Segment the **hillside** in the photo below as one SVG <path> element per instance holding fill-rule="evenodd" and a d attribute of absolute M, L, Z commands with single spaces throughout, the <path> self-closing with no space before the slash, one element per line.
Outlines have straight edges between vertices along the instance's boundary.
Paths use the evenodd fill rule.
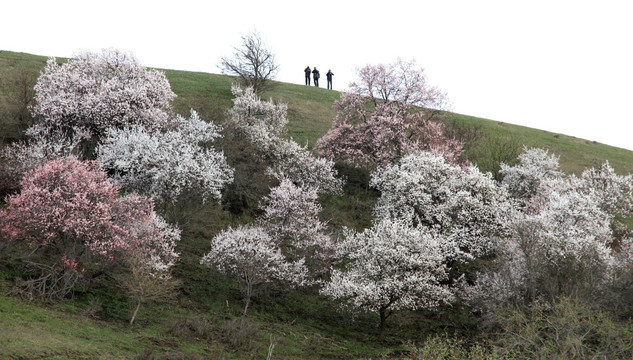
<path fill-rule="evenodd" d="M 621 174 L 633 173 L 633 151 L 626 150 L 587 140 L 527 127 L 504 123 L 503 119 L 491 120 L 460 114 L 449 114 L 448 119 L 462 125 L 479 128 L 488 138 L 511 138 L 513 142 L 530 147 L 543 147 L 560 156 L 561 169 L 569 173 L 577 173 L 588 167 L 594 167 L 608 160 L 617 172 Z M 332 104 L 339 96 L 338 92 L 325 89 L 277 82 L 275 88 L 263 94 L 262 98 L 288 104 L 288 134 L 301 144 L 307 143 L 310 147 L 330 128 L 333 115 Z M 222 75 L 171 70 L 163 70 L 170 81 L 173 90 L 178 96 L 174 103 L 175 111 L 186 115 L 192 107 L 205 119 L 220 122 L 224 117 L 225 110 L 232 105 L 230 88 L 234 78 Z M 0 139 L 19 137 L 22 127 L 9 117 L 12 110 L 10 103 L 20 96 L 19 92 L 25 83 L 34 84 L 47 59 L 46 57 L 0 50 Z"/>
<path fill-rule="evenodd" d="M 253 213 L 232 213 L 215 202 L 203 204 L 177 204 L 169 209 L 183 231 L 178 249 L 183 256 L 173 272 L 180 282 L 177 298 L 143 306 L 135 326 L 128 325 L 130 303 L 110 278 L 97 278 L 89 289 L 78 289 L 71 299 L 60 303 L 44 304 L 19 298 L 12 283 L 16 270 L 5 259 L 6 248 L 0 242 L 0 358 L 19 359 L 41 358 L 60 359 L 263 359 L 274 344 L 273 359 L 423 359 L 413 350 L 433 335 L 466 339 L 464 347 L 487 342 L 486 335 L 478 332 L 476 316 L 457 307 L 442 308 L 437 312 L 407 311 L 394 315 L 391 328 L 384 344 L 376 343 L 376 316 L 335 311 L 335 305 L 311 289 L 285 291 L 273 288 L 254 299 L 245 325 L 239 324 L 243 298 L 233 282 L 200 264 L 200 257 L 208 250 L 210 239 L 227 226 L 252 221 Z M 508 146 L 516 150 L 522 146 L 543 147 L 560 156 L 561 168 L 568 173 L 578 173 L 588 167 L 595 167 L 608 160 L 619 174 L 633 173 L 633 152 L 560 134 L 460 114 L 446 113 L 444 119 L 451 129 L 468 139 L 466 157 L 472 162 L 486 168 L 490 148 Z M 29 104 L 29 91 L 46 61 L 46 57 L 0 50 L 0 146 L 20 138 L 31 120 L 25 110 Z M 261 97 L 288 104 L 288 136 L 310 147 L 330 128 L 333 116 L 332 103 L 340 96 L 339 92 L 293 84 L 278 83 Z M 187 116 L 190 109 L 196 110 L 202 119 L 222 123 L 232 102 L 231 84 L 236 79 L 224 75 L 168 70 L 163 69 L 177 97 L 173 104 L 176 112 Z M 338 169 L 349 180 L 342 195 L 321 196 L 322 217 L 333 228 L 349 227 L 359 229 L 370 226 L 372 208 L 379 194 L 367 186 L 367 173 L 340 165 Z M 485 358 L 485 351 L 481 350 L 475 358 Z"/>

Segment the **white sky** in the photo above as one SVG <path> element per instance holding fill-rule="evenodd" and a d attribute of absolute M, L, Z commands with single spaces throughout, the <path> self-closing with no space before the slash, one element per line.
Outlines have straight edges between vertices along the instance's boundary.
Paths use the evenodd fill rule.
<path fill-rule="evenodd" d="M 356 77 L 356 69 L 365 65 L 415 59 L 419 67 L 424 67 L 429 81 L 447 93 L 456 112 L 556 132 L 633 150 L 629 130 L 633 122 L 630 106 L 633 102 L 633 1 L 625 0 L 525 0 L 388 0 L 376 1 L 322 0 L 318 1 L 236 0 L 209 1 L 61 0 L 17 0 L 0 5 L 0 49 L 50 56 L 70 57 L 82 50 L 99 51 L 104 48 L 114 48 L 134 53 L 144 66 L 217 73 L 220 56 L 232 55 L 233 47 L 240 45 L 242 35 L 257 30 L 270 46 L 280 67 L 277 80 L 303 85 L 303 68 L 317 66 L 323 75 L 330 68 L 334 73 L 334 90 L 344 90 Z"/>

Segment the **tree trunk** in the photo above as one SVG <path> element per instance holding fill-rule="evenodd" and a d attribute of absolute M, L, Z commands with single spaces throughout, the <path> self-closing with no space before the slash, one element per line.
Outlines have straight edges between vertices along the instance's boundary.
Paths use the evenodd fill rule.
<path fill-rule="evenodd" d="M 245 306 L 243 314 L 243 318 L 245 318 L 247 313 L 247 312 L 250 302 L 252 294 L 252 283 L 251 278 L 249 274 L 245 274 L 244 279 L 245 277 L 246 287 L 245 291 L 246 289 L 245 297 L 244 302 L 245 300 Z"/>
<path fill-rule="evenodd" d="M 243 313 L 243 318 L 247 317 L 246 316 L 250 301 L 250 297 L 248 295 L 245 299 L 245 307 Z"/>
<path fill-rule="evenodd" d="M 136 307 L 133 313 L 129 323 L 131 325 L 133 325 L 134 322 L 140 307 L 141 303 L 140 299 L 139 301 L 138 299 Z"/>
<path fill-rule="evenodd" d="M 386 322 L 387 318 L 386 309 L 380 309 L 379 314 L 380 312 L 380 331 L 379 335 L 378 340 L 381 344 L 384 342 L 384 338 L 386 327 Z"/>

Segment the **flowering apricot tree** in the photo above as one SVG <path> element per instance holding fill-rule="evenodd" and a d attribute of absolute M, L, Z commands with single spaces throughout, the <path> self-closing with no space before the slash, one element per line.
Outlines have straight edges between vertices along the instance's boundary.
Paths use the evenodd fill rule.
<path fill-rule="evenodd" d="M 220 135 L 218 126 L 201 120 L 196 112 L 192 110 L 190 118 L 187 119 L 179 115 L 170 123 L 170 127 L 165 131 L 149 130 L 141 126 L 127 127 L 123 129 L 108 128 L 102 141 L 97 150 L 97 159 L 105 168 L 113 173 L 115 179 L 127 188 L 148 195 L 158 202 L 168 201 L 175 202 L 183 192 L 196 192 L 203 200 L 220 198 L 222 188 L 233 180 L 233 170 L 227 163 L 223 155 L 207 145 Z"/>
<path fill-rule="evenodd" d="M 359 82 L 350 83 L 350 91 L 344 94 L 334 103 L 335 116 L 332 129 L 317 142 L 316 149 L 327 158 L 343 161 L 355 166 L 370 168 L 385 165 L 413 151 L 426 150 L 445 157 L 450 163 L 458 163 L 463 144 L 456 140 L 444 136 L 442 123 L 433 120 L 438 112 L 446 107 L 446 95 L 436 88 L 429 85 L 422 69 L 415 69 L 415 61 L 405 62 L 399 59 L 396 63 L 387 65 L 368 65 L 359 71 Z"/>
<path fill-rule="evenodd" d="M 155 220 L 152 200 L 134 194 L 119 198 L 120 186 L 109 181 L 97 162 L 91 161 L 83 162 L 73 157 L 50 161 L 28 173 L 21 181 L 21 193 L 7 197 L 7 208 L 0 212 L 0 228 L 6 240 L 17 243 L 29 249 L 26 262 L 31 272 L 25 284 L 28 291 L 47 299 L 61 298 L 71 291 L 76 283 L 97 268 L 111 262 L 121 253 L 133 247 L 144 247 L 147 254 L 152 252 L 147 249 L 148 228 Z M 154 231 L 152 237 L 160 239 L 164 236 L 164 231 Z"/>
<path fill-rule="evenodd" d="M 220 272 L 234 276 L 238 278 L 242 286 L 245 304 L 243 315 L 245 317 L 256 286 L 276 281 L 284 281 L 292 286 L 302 285 L 306 283 L 307 273 L 303 259 L 294 262 L 288 261 L 282 253 L 277 242 L 261 227 L 253 226 L 242 226 L 235 228 L 230 228 L 215 236 L 211 242 L 211 250 L 201 259 L 201 263 L 215 268 Z"/>
<path fill-rule="evenodd" d="M 370 183 L 382 193 L 373 212 L 377 219 L 391 218 L 412 221 L 415 226 L 428 228 L 437 231 L 451 239 L 460 249 L 457 258 L 466 259 L 492 253 L 495 249 L 498 238 L 507 233 L 506 218 L 513 206 L 505 189 L 497 185 L 489 173 L 483 174 L 474 166 L 464 168 L 447 162 L 445 158 L 426 152 L 417 152 L 403 157 L 398 163 L 377 169 L 372 175 Z"/>
<path fill-rule="evenodd" d="M 129 323 L 133 324 L 142 303 L 168 297 L 173 294 L 176 283 L 171 276 L 170 268 L 175 264 L 180 255 L 175 249 L 180 237 L 180 230 L 171 226 L 155 213 L 151 216 L 147 218 L 138 220 L 130 227 L 131 233 L 136 241 L 132 241 L 127 249 L 121 253 L 121 261 L 123 270 L 118 278 L 119 286 L 124 289 L 130 298 L 136 304 Z"/>
<path fill-rule="evenodd" d="M 170 103 L 175 97 L 165 76 L 162 72 L 147 69 L 140 64 L 133 55 L 114 50 L 105 50 L 100 53 L 83 52 L 73 59 L 61 65 L 53 58 L 49 59 L 35 86 L 35 97 L 36 103 L 32 110 L 37 122 L 34 127 L 45 133 L 52 129 L 61 131 L 68 136 L 73 136 L 76 128 L 82 129 L 90 136 L 100 137 L 107 127 L 122 127 L 134 124 L 138 124 L 151 128 L 161 127 L 168 119 L 168 114 L 171 109 Z"/>
<path fill-rule="evenodd" d="M 270 175 L 278 179 L 288 178 L 298 185 L 313 188 L 320 192 L 339 192 L 342 187 L 342 182 L 337 176 L 333 161 L 313 156 L 307 148 L 301 146 L 291 139 L 286 139 L 281 136 L 286 132 L 287 116 L 287 106 L 283 104 L 276 104 L 271 101 L 262 101 L 250 87 L 243 90 L 235 85 L 232 89 L 235 96 L 234 105 L 229 111 L 228 127 L 244 134 L 256 148 L 260 150 L 260 155 L 268 165 Z"/>
<path fill-rule="evenodd" d="M 0 155 L 3 159 L 0 180 L 6 184 L 17 184 L 25 172 L 54 158 L 67 155 L 71 153 L 82 158 L 93 156 L 92 152 L 97 142 L 110 127 L 120 129 L 131 126 L 139 126 L 153 130 L 162 128 L 169 121 L 171 110 L 170 103 L 175 97 L 164 74 L 158 71 L 146 69 L 130 54 L 123 53 L 117 50 L 104 50 L 100 53 L 84 52 L 60 66 L 54 58 L 49 59 L 35 86 L 35 103 L 31 110 L 36 122 L 26 132 L 27 140 L 8 147 Z"/>
<path fill-rule="evenodd" d="M 468 294 L 485 306 L 492 307 L 510 300 L 521 303 L 539 299 L 551 299 L 556 296 L 568 294 L 594 296 L 600 294 L 606 284 L 614 279 L 613 270 L 622 267 L 622 261 L 629 261 L 630 255 L 622 253 L 630 250 L 630 238 L 617 239 L 614 233 L 614 223 L 618 217 L 630 213 L 633 196 L 633 178 L 629 176 L 618 176 L 607 162 L 597 169 L 586 169 L 580 177 L 566 176 L 558 170 L 558 158 L 541 149 L 526 149 L 519 157 L 519 163 L 514 166 L 503 165 L 504 184 L 522 205 L 517 211 L 511 212 L 508 221 L 510 233 L 499 252 L 497 271 L 480 274 L 474 287 L 470 288 Z"/>
<path fill-rule="evenodd" d="M 330 281 L 322 288 L 321 293 L 336 299 L 340 299 L 361 310 L 378 313 L 380 317 L 380 328 L 379 341 L 383 341 L 386 328 L 386 321 L 394 311 L 408 309 L 432 309 L 443 303 L 449 302 L 453 297 L 452 292 L 445 282 L 448 276 L 445 264 L 446 256 L 442 243 L 446 241 L 443 236 L 424 228 L 415 228 L 409 221 L 384 219 L 376 222 L 372 227 L 360 233 L 348 231 L 339 249 L 339 255 L 351 261 L 346 271 L 334 270 Z"/>
<path fill-rule="evenodd" d="M 502 163 L 500 172 L 503 176 L 503 183 L 508 189 L 511 195 L 515 198 L 522 201 L 528 201 L 536 193 L 541 182 L 550 179 L 554 179 L 562 177 L 563 173 L 559 170 L 559 158 L 552 154 L 550 155 L 547 150 L 538 148 L 530 148 L 524 147 L 524 151 L 518 157 L 519 164 L 512 166 Z"/>
<path fill-rule="evenodd" d="M 38 167 L 51 160 L 69 156 L 78 152 L 78 137 L 74 138 L 69 138 L 60 132 L 52 132 L 45 134 L 37 133 L 30 136 L 25 140 L 12 143 L 1 149 L 0 150 L 0 188 L 9 193 L 17 191 L 20 181 L 24 174 Z"/>
<path fill-rule="evenodd" d="M 288 179 L 283 179 L 279 186 L 272 188 L 270 193 L 264 200 L 263 215 L 259 220 L 261 226 L 267 229 L 269 234 L 275 238 L 287 250 L 285 254 L 291 258 L 299 258 L 304 257 L 313 261 L 320 260 L 327 260 L 332 257 L 334 250 L 334 245 L 326 228 L 326 224 L 319 219 L 321 208 L 317 201 L 318 195 L 316 189 L 298 187 Z"/>

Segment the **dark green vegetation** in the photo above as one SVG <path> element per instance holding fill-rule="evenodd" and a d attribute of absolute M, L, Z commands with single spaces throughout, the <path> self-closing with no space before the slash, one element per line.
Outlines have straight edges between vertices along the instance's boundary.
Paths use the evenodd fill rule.
<path fill-rule="evenodd" d="M 137 325 L 127 325 L 131 305 L 109 278 L 96 279 L 89 291 L 78 289 L 73 298 L 58 304 L 42 304 L 18 297 L 12 283 L 15 275 L 3 252 L 8 250 L 0 244 L 0 358 L 107 359 L 263 359 L 273 343 L 273 358 L 294 359 L 443 358 L 495 358 L 487 346 L 511 343 L 518 352 L 532 351 L 534 359 L 560 348 L 559 353 L 579 351 L 574 338 L 591 335 L 598 342 L 618 338 L 618 347 L 625 348 L 633 341 L 630 326 L 594 312 L 570 299 L 562 299 L 552 311 L 554 318 L 545 320 L 542 313 L 549 310 L 535 308 L 533 313 L 524 314 L 510 308 L 502 325 L 508 335 L 499 338 L 479 331 L 479 319 L 456 304 L 437 313 L 404 312 L 393 317 L 385 344 L 376 344 L 377 322 L 374 316 L 336 311 L 337 305 L 319 296 L 315 289 L 289 290 L 270 288 L 255 299 L 247 319 L 241 322 L 241 296 L 235 283 L 200 265 L 199 260 L 208 249 L 210 238 L 229 225 L 249 221 L 256 212 L 257 195 L 266 189 L 266 183 L 251 188 L 250 204 L 234 211 L 226 204 L 179 204 L 169 211 L 170 217 L 178 222 L 184 233 L 179 247 L 182 257 L 174 272 L 181 283 L 176 300 L 147 306 L 141 310 Z M 465 156 L 485 170 L 496 171 L 499 161 L 512 162 L 523 145 L 543 147 L 559 155 L 562 169 L 569 173 L 600 165 L 606 158 L 621 175 L 633 172 L 633 152 L 559 134 L 456 114 L 445 114 L 445 120 L 451 132 L 467 141 Z M 32 120 L 28 114 L 32 87 L 45 63 L 46 57 L 0 51 L 0 145 L 19 139 Z M 329 129 L 334 114 L 331 106 L 340 93 L 319 88 L 278 83 L 261 97 L 288 104 L 288 136 L 310 147 Z M 234 78 L 219 75 L 166 70 L 166 74 L 177 97 L 173 110 L 186 116 L 192 107 L 202 118 L 223 124 L 226 110 L 232 105 L 230 88 Z M 345 226 L 360 229 L 370 225 L 372 207 L 378 194 L 367 186 L 369 174 L 341 165 L 337 170 L 348 179 L 344 195 L 322 197 L 323 217 L 335 230 Z M 558 333 L 567 328 L 571 336 L 554 344 L 543 338 L 542 329 Z M 251 164 L 244 159 L 241 171 L 248 172 Z M 227 141 L 221 145 L 228 153 L 234 145 Z"/>

